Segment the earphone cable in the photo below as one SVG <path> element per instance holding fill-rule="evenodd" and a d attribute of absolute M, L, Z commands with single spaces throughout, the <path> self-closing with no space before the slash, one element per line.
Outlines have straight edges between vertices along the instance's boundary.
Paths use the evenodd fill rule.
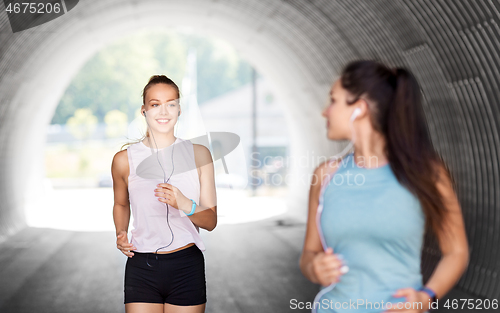
<path fill-rule="evenodd" d="M 160 249 L 165 248 L 171 245 L 174 239 L 174 234 L 172 229 L 169 223 L 169 207 L 168 203 L 165 203 L 167 207 L 167 214 L 166 218 L 167 220 L 167 224 L 171 233 L 171 240 L 169 244 L 165 246 L 158 248 L 155 252 L 156 256 L 156 260 L 158 260 L 157 251 Z M 158 157 L 158 151 L 156 153 L 157 159 L 160 166 L 164 175 L 164 180 L 163 178 L 164 183 L 167 183 L 172 175 L 174 171 L 174 166 L 173 157 L 175 145 L 175 140 L 172 147 L 171 162 L 172 160 L 172 171 L 168 179 L 166 181 L 165 178 L 165 170 L 164 170 Z M 153 132 L 151 131 L 151 135 L 153 138 L 153 140 L 157 150 L 159 149 L 154 138 Z M 146 262 L 149 267 L 154 267 L 148 263 L 148 254 L 147 257 Z M 153 149 L 151 146 L 151 142 L 149 139 L 150 148 L 152 152 L 153 153 L 154 153 Z M 148 126 L 149 129 L 151 130 L 147 121 L 146 117 L 146 122 Z M 146 115 L 145 111 L 144 110 L 144 115 Z"/>
<path fill-rule="evenodd" d="M 327 178 L 324 180 L 328 182 L 321 188 L 319 199 L 319 203 L 316 216 L 316 221 L 318 232 L 319 233 L 323 249 L 325 252 L 328 248 L 321 227 L 320 219 L 323 208 L 323 195 L 324 191 L 331 180 L 331 176 L 332 175 L 328 174 Z M 340 153 L 331 158 L 330 157 L 330 162 L 342 158 L 347 151 L 354 147 L 354 143 L 356 138 L 355 132 L 353 126 L 353 120 L 351 120 L 349 125 L 352 132 L 352 137 L 351 141 L 345 149 Z M 319 301 L 323 295 L 330 291 L 335 287 L 337 283 L 333 282 L 317 293 L 313 301 L 312 313 L 317 313 L 316 305 Z M 349 268 L 344 265 L 340 268 L 345 270 Z"/>

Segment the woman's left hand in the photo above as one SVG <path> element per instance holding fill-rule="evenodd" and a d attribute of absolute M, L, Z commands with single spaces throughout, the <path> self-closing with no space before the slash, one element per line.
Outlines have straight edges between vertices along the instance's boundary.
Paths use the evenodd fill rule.
<path fill-rule="evenodd" d="M 176 187 L 170 184 L 166 183 L 160 183 L 154 191 L 160 202 L 166 203 L 171 206 L 184 212 L 187 214 L 191 211 L 192 201 L 183 195 L 183 193 Z"/>
<path fill-rule="evenodd" d="M 388 308 L 391 306 L 387 303 L 383 306 L 388 309 L 383 312 L 386 313 L 400 312 L 411 313 L 423 313 L 429 311 L 429 301 L 430 297 L 427 293 L 422 291 L 418 291 L 412 288 L 404 288 L 396 291 L 396 293 L 392 295 L 397 298 L 400 297 L 405 297 L 407 302 L 400 302 L 392 303 L 392 308 Z"/>

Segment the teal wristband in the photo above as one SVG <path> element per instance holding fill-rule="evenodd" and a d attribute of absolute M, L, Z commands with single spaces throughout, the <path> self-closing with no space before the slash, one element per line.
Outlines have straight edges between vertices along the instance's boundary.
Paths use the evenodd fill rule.
<path fill-rule="evenodd" d="M 185 215 L 192 216 L 190 215 L 194 214 L 196 207 L 196 202 L 194 200 L 190 199 L 192 202 L 193 203 L 192 206 L 191 212 Z"/>

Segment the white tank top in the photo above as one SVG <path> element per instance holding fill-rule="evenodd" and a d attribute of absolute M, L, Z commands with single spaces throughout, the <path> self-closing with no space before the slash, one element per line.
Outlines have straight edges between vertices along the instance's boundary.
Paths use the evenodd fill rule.
<path fill-rule="evenodd" d="M 174 235 L 172 243 L 167 247 L 159 249 L 158 252 L 174 250 L 193 242 L 202 251 L 206 250 L 198 229 L 184 212 L 169 205 L 168 224 L 167 223 L 167 205 L 159 200 L 154 191 L 159 183 L 162 183 L 172 174 L 168 183 L 178 188 L 183 195 L 199 204 L 200 190 L 200 183 L 195 161 L 193 145 L 189 140 L 177 138 L 171 146 L 161 149 L 153 149 L 153 155 L 151 148 L 140 142 L 128 146 L 127 149 L 130 172 L 128 178 L 129 199 L 133 218 L 133 227 L 130 240 L 137 252 L 154 252 L 159 248 L 168 245 L 172 239 L 169 223 Z M 172 147 L 173 155 L 174 172 L 172 173 Z M 158 162 L 159 158 L 161 166 Z"/>

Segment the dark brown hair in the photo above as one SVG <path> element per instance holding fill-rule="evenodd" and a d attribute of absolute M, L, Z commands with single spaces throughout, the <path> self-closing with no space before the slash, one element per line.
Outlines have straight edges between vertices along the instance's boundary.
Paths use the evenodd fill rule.
<path fill-rule="evenodd" d="M 385 153 L 396 179 L 419 199 L 426 217 L 426 231 L 432 230 L 434 235 L 444 229 L 443 221 L 447 211 L 445 201 L 436 186 L 440 173 L 444 173 L 454 186 L 455 184 L 451 174 L 443 160 L 435 150 L 432 144 L 422 104 L 420 87 L 415 77 L 408 69 L 401 67 L 392 69 L 377 61 L 369 60 L 362 60 L 349 63 L 343 70 L 340 80 L 342 87 L 355 97 L 353 101 L 348 101 L 349 106 L 357 101 L 362 95 L 368 98 L 374 107 L 369 106 L 370 120 L 374 129 L 382 134 L 386 139 Z"/>
<path fill-rule="evenodd" d="M 177 98 L 180 99 L 181 94 L 179 88 L 175 82 L 166 76 L 164 75 L 155 75 L 151 76 L 148 82 L 144 88 L 142 92 L 143 103 L 145 106 L 145 97 L 148 89 L 154 85 L 162 83 L 174 87 L 177 93 Z M 146 130 L 146 134 L 140 139 L 138 141 L 125 143 L 121 148 L 122 151 L 125 146 L 140 142 L 144 139 L 144 138 L 149 137 L 149 130 Z"/>

